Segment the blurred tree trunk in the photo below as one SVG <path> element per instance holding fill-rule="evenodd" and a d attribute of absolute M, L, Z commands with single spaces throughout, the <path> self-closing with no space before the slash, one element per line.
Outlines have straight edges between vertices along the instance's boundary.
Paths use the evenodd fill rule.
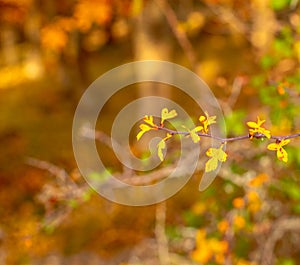
<path fill-rule="evenodd" d="M 155 1 L 145 1 L 145 5 L 142 11 L 136 19 L 136 21 L 133 39 L 134 49 L 134 56 L 135 60 L 162 60 L 169 61 L 171 57 L 172 49 L 171 34 L 163 13 L 157 5 Z M 139 85 L 139 97 L 154 96 L 160 96 L 168 98 L 170 97 L 170 89 L 165 85 L 154 83 L 143 83 Z M 157 78 L 165 73 L 161 69 L 151 69 L 156 78 Z M 157 107 L 154 101 L 149 108 L 144 109 L 156 109 Z M 147 71 L 150 69 L 138 69 L 141 71 Z"/>
<path fill-rule="evenodd" d="M 170 61 L 172 50 L 171 34 L 164 15 L 159 7 L 157 6 L 156 1 L 145 1 L 144 6 L 142 11 L 135 20 L 135 24 L 133 40 L 134 54 L 134 58 L 136 61 L 143 60 L 159 60 Z M 141 98 L 151 96 L 159 96 L 167 99 L 170 98 L 171 90 L 169 86 L 159 83 L 149 82 L 138 83 L 138 98 Z M 159 110 L 163 107 L 157 102 L 152 102 L 148 101 L 139 106 L 136 115 L 137 115 L 137 119 L 146 114 L 153 114 L 155 110 Z M 141 75 L 144 71 L 151 72 L 156 80 L 159 80 L 161 76 L 165 74 L 164 69 L 160 69 L 158 67 L 155 69 L 138 69 Z M 144 141 L 139 141 L 136 148 L 142 151 L 147 149 L 146 145 L 150 139 L 148 135 L 143 136 Z"/>
<path fill-rule="evenodd" d="M 16 64 L 18 61 L 18 56 L 16 44 L 17 40 L 16 32 L 13 26 L 6 24 L 5 24 L 1 26 L 1 38 L 2 56 L 3 60 L 2 64 L 6 66 Z"/>

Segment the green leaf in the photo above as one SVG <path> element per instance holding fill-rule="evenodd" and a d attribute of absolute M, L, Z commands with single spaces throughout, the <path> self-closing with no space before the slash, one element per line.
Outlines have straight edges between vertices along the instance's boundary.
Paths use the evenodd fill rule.
<path fill-rule="evenodd" d="M 55 229 L 55 225 L 51 224 L 47 224 L 43 226 L 43 230 L 48 234 L 50 235 L 54 233 Z"/>
<path fill-rule="evenodd" d="M 292 207 L 293 212 L 296 214 L 300 214 L 300 202 L 297 203 L 297 204 Z"/>
<path fill-rule="evenodd" d="M 111 174 L 111 170 L 107 169 L 103 171 L 99 173 L 100 172 L 92 172 L 88 175 L 88 179 L 91 181 L 99 183 L 107 181 L 110 178 Z"/>
<path fill-rule="evenodd" d="M 82 200 L 85 202 L 89 201 L 90 200 L 92 195 L 94 192 L 95 191 L 91 188 L 90 188 L 84 192 L 82 196 Z"/>
<path fill-rule="evenodd" d="M 281 185 L 280 186 L 283 191 L 286 195 L 292 199 L 296 200 L 300 200 L 300 188 L 297 183 L 290 181 L 284 180 L 286 181 L 281 181 Z"/>
<path fill-rule="evenodd" d="M 74 209 L 78 207 L 78 201 L 74 199 L 69 199 L 71 200 L 67 200 L 69 201 L 67 202 L 70 207 Z"/>
<path fill-rule="evenodd" d="M 230 135 L 240 135 L 245 133 L 245 127 L 243 122 L 241 122 L 245 119 L 246 115 L 246 112 L 243 110 L 236 110 L 232 112 L 229 115 L 225 116 L 225 121 L 227 133 Z"/>
<path fill-rule="evenodd" d="M 275 10 L 279 10 L 283 9 L 289 5 L 290 1 L 291 0 L 272 0 L 271 3 L 272 8 Z"/>
<path fill-rule="evenodd" d="M 276 264 L 279 265 L 296 265 L 296 264 L 292 259 L 286 258 L 281 260 Z"/>
<path fill-rule="evenodd" d="M 275 65 L 276 62 L 274 56 L 266 55 L 265 55 L 261 58 L 260 63 L 261 65 L 264 70 L 266 70 L 270 68 Z"/>

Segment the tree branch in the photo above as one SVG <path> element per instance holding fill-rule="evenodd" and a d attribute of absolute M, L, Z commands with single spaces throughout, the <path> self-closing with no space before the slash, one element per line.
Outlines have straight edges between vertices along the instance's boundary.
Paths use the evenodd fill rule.
<path fill-rule="evenodd" d="M 272 229 L 272 233 L 264 244 L 264 248 L 262 248 L 261 260 L 261 264 L 273 264 L 274 260 L 274 249 L 277 242 L 278 241 L 282 238 L 287 231 L 292 231 L 299 230 L 300 232 L 300 218 L 283 218 L 275 222 L 271 229 Z"/>
<path fill-rule="evenodd" d="M 251 138 L 250 137 L 250 135 L 244 135 L 235 137 L 225 138 L 220 137 L 216 136 L 210 134 L 202 133 L 197 132 L 196 134 L 201 137 L 205 137 L 214 139 L 218 140 L 223 143 L 234 141 L 242 140 Z M 170 134 L 173 135 L 181 135 L 186 136 L 190 135 L 190 133 L 186 131 L 178 131 L 163 127 L 164 126 L 158 126 L 157 129 L 160 130 L 165 131 Z M 274 139 L 280 141 L 287 139 L 290 139 L 295 138 L 300 136 L 300 133 L 284 136 L 271 136 L 271 139 Z M 253 138 L 260 139 L 268 138 L 263 134 L 259 133 L 255 133 L 253 136 Z"/>
<path fill-rule="evenodd" d="M 187 57 L 193 69 L 196 69 L 197 63 L 196 54 L 190 41 L 186 35 L 187 34 L 183 31 L 178 29 L 179 22 L 174 11 L 166 0 L 156 0 L 157 3 L 166 17 L 168 23 L 175 36 L 178 41 L 179 45 L 181 46 Z"/>

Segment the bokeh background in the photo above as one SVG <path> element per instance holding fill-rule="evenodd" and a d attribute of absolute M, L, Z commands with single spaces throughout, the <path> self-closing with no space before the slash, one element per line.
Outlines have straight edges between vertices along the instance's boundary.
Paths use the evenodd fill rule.
<path fill-rule="evenodd" d="M 255 120 L 257 115 L 266 120 L 266 126 L 275 135 L 287 135 L 300 131 L 300 67 L 300 5 L 298 0 L 188 0 L 184 1 L 150 0 L 61 0 L 0 0 L 0 264 L 16 265 L 109 264 L 181 264 L 300 265 L 300 162 L 299 139 L 294 139 L 286 148 L 289 155 L 288 163 L 278 162 L 275 153 L 266 149 L 267 141 L 256 140 L 230 143 L 227 147 L 228 157 L 217 178 L 207 190 L 199 193 L 198 186 L 202 172 L 197 172 L 183 189 L 167 201 L 157 205 L 142 207 L 121 206 L 106 200 L 90 189 L 78 171 L 72 150 L 72 119 L 78 102 L 87 87 L 100 75 L 113 68 L 128 62 L 147 59 L 167 60 L 189 68 L 207 82 L 219 101 L 224 113 L 229 136 L 248 134 L 246 121 Z M 202 110 L 195 108 L 193 102 L 175 88 L 145 84 L 120 91 L 109 100 L 100 114 L 104 122 L 97 135 L 99 154 L 110 170 L 124 175 L 123 169 L 110 147 L 110 129 L 115 116 L 121 108 L 134 99 L 147 95 L 165 96 L 185 107 L 196 121 Z M 136 183 L 150 184 L 164 177 L 164 170 L 173 166 L 170 158 L 156 171 L 151 172 L 151 177 L 140 176 Z M 133 151 L 140 157 L 148 153 L 135 146 L 134 131 L 131 139 Z M 176 155 L 176 144 L 168 150 Z M 95 178 L 102 178 L 100 172 Z"/>

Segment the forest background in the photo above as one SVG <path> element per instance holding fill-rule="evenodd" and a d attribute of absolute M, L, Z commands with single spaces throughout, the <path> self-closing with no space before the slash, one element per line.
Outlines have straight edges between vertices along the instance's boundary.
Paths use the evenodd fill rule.
<path fill-rule="evenodd" d="M 170 61 L 186 67 L 200 76 L 210 87 L 217 98 L 224 113 L 228 136 L 248 135 L 247 121 L 255 121 L 257 116 L 266 120 L 266 127 L 275 135 L 288 135 L 300 132 L 300 5 L 298 0 L 253 0 L 249 1 L 227 0 L 189 0 L 183 1 L 151 0 L 66 0 L 60 1 L 42 0 L 0 0 L 0 241 L 0 264 L 58 264 L 131 264 L 226 264 L 251 265 L 260 264 L 293 265 L 300 264 L 300 145 L 297 137 L 286 147 L 288 154 L 287 164 L 278 160 L 273 152 L 267 150 L 268 141 L 255 139 L 227 144 L 228 160 L 223 164 L 217 178 L 207 190 L 200 192 L 198 187 L 202 172 L 196 172 L 184 188 L 165 202 L 156 205 L 141 207 L 122 206 L 102 198 L 89 187 L 78 171 L 72 148 L 72 120 L 79 99 L 89 85 L 102 74 L 113 68 L 132 61 L 149 59 Z M 113 96 L 106 104 L 101 114 L 105 123 L 98 131 L 98 146 L 100 155 L 108 169 L 120 172 L 123 168 L 111 149 L 109 136 L 113 120 L 122 107 L 141 96 L 159 94 L 175 101 L 188 111 L 195 121 L 204 113 L 172 86 L 155 90 L 150 86 L 132 88 L 129 93 L 124 89 Z M 152 178 L 136 180 L 151 183 L 164 177 L 163 169 L 172 166 L 172 161 L 165 161 L 161 168 L 150 173 Z M 136 154 L 143 157 L 143 152 L 137 148 Z M 176 153 L 176 145 L 168 151 Z M 132 142 L 133 149 L 136 130 Z M 101 179 L 101 174 L 94 177 Z"/>

